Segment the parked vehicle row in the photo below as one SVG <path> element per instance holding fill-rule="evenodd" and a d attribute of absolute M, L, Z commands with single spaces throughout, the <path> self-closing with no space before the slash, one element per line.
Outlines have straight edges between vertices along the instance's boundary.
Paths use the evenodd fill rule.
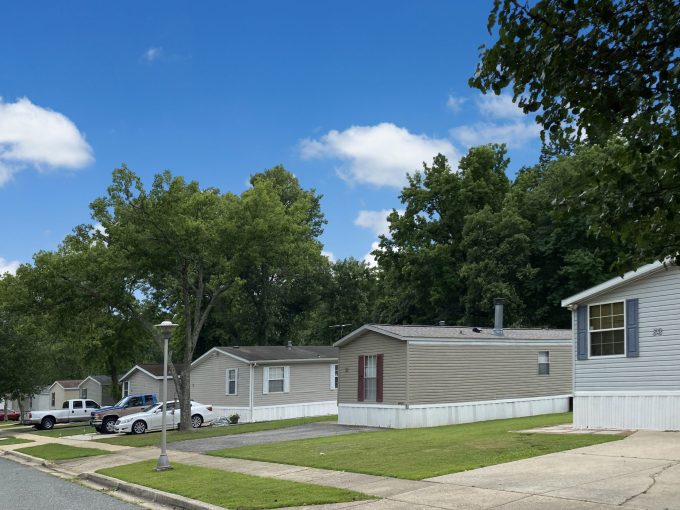
<path fill-rule="evenodd" d="M 72 399 L 64 402 L 61 409 L 55 409 L 44 411 L 31 411 L 27 413 L 21 423 L 34 425 L 38 428 L 45 430 L 52 429 L 56 423 L 89 422 L 91 413 L 100 407 L 98 403 L 92 400 L 82 399 Z"/>
<path fill-rule="evenodd" d="M 128 395 L 112 406 L 105 407 L 91 412 L 90 424 L 100 433 L 114 433 L 114 426 L 119 419 L 129 415 L 137 413 L 156 404 L 158 401 L 155 394 L 145 394 L 141 395 Z"/>
<path fill-rule="evenodd" d="M 122 417 L 115 423 L 114 432 L 119 433 L 138 434 L 142 434 L 148 431 L 160 430 L 162 426 L 162 402 L 149 407 L 144 411 Z M 216 419 L 211 406 L 192 401 L 191 404 L 191 424 L 193 428 L 199 428 L 205 423 L 210 423 Z M 177 429 L 180 425 L 180 415 L 179 402 L 172 401 L 166 403 L 166 425 L 167 429 Z"/>

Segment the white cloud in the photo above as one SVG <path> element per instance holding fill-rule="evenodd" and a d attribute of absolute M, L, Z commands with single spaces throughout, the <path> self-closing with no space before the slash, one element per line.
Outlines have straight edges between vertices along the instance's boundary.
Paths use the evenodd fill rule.
<path fill-rule="evenodd" d="M 0 278 L 7 273 L 15 274 L 21 263 L 18 261 L 9 261 L 1 257 L 0 258 Z"/>
<path fill-rule="evenodd" d="M 363 210 L 359 211 L 358 215 L 354 222 L 355 225 L 370 230 L 377 237 L 381 235 L 389 236 L 389 223 L 386 217 L 393 211 L 390 209 L 385 209 L 381 210 Z M 370 252 L 362 258 L 370 266 L 374 268 L 377 264 L 371 252 L 379 248 L 379 240 L 372 243 Z M 397 210 L 398 214 L 403 214 L 404 210 Z"/>
<path fill-rule="evenodd" d="M 486 116 L 497 119 L 520 119 L 525 117 L 523 110 L 515 103 L 513 103 L 512 95 L 504 94 L 497 95 L 493 94 L 485 94 L 479 96 L 476 101 L 479 112 Z"/>
<path fill-rule="evenodd" d="M 324 250 L 320 253 L 324 256 L 331 262 L 335 262 L 336 260 L 336 258 L 333 252 Z"/>
<path fill-rule="evenodd" d="M 456 113 L 460 111 L 462 106 L 468 99 L 463 97 L 457 97 L 449 94 L 446 105 L 452 112 Z"/>
<path fill-rule="evenodd" d="M 428 162 L 439 153 L 446 155 L 455 167 L 459 154 L 449 140 L 433 138 L 423 135 L 412 134 L 407 129 L 399 127 L 391 123 L 383 123 L 373 126 L 353 126 L 343 131 L 332 130 L 318 139 L 307 139 L 300 141 L 301 155 L 304 159 L 321 158 L 336 158 L 344 162 L 337 173 L 344 179 L 350 182 L 370 184 L 376 186 L 388 186 L 400 188 L 406 183 L 406 174 L 421 169 L 423 161 Z"/>
<path fill-rule="evenodd" d="M 160 58 L 163 54 L 163 47 L 150 47 L 143 54 L 142 58 L 148 62 L 152 62 Z"/>
<path fill-rule="evenodd" d="M 465 147 L 471 147 L 491 143 L 505 143 L 508 148 L 515 149 L 524 147 L 527 143 L 538 139 L 540 132 L 540 126 L 536 124 L 532 119 L 527 121 L 518 121 L 507 124 L 486 123 L 482 122 L 457 127 L 450 130 L 450 134 L 452 138 Z"/>
<path fill-rule="evenodd" d="M 77 169 L 85 166 L 93 161 L 92 149 L 74 123 L 62 114 L 36 105 L 26 98 L 22 98 L 13 103 L 4 102 L 0 97 L 0 185 L 11 179 L 14 174 L 28 166 L 32 166 L 40 171 L 56 168 L 64 168 Z"/>

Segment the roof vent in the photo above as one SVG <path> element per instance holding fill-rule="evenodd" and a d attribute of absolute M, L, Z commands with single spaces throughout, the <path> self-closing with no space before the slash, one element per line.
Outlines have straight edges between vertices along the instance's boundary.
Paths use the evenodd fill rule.
<path fill-rule="evenodd" d="M 293 345 L 292 341 L 289 340 L 287 343 L 287 350 L 292 350 Z"/>
<path fill-rule="evenodd" d="M 493 334 L 497 336 L 503 336 L 503 313 L 504 309 L 505 299 L 499 298 L 494 299 L 495 313 L 494 325 Z"/>
<path fill-rule="evenodd" d="M 239 349 L 240 346 L 236 345 L 232 347 L 235 349 Z"/>
<path fill-rule="evenodd" d="M 446 321 L 442 321 L 444 320 L 438 322 L 438 326 L 446 326 Z"/>

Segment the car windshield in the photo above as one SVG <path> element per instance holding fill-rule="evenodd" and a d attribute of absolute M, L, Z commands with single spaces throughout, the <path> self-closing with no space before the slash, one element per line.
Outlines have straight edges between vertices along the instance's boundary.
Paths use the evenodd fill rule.
<path fill-rule="evenodd" d="M 152 404 L 148 406 L 147 406 L 142 409 L 142 412 L 148 412 L 152 410 L 158 405 L 156 404 Z"/>
<path fill-rule="evenodd" d="M 124 397 L 124 398 L 117 402 L 114 406 L 115 407 L 122 407 L 124 404 L 127 398 L 128 397 Z"/>

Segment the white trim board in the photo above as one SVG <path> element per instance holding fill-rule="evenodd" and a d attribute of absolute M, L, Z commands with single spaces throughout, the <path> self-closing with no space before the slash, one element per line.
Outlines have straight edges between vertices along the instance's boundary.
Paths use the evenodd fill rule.
<path fill-rule="evenodd" d="M 553 346 L 567 346 L 571 345 L 573 340 L 571 338 L 542 340 L 526 340 L 502 339 L 447 339 L 439 340 L 435 339 L 421 340 L 407 340 L 407 344 L 418 345 L 422 345 L 439 346 L 448 344 L 451 345 L 469 345 L 496 346 L 530 346 L 534 347 Z"/>

